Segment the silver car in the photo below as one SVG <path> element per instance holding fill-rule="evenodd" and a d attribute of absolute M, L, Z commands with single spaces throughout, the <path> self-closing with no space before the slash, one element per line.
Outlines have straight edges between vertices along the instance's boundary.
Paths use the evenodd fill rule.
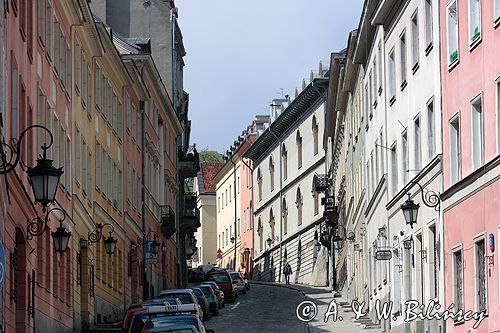
<path fill-rule="evenodd" d="M 246 289 L 245 282 L 241 274 L 241 273 L 233 271 L 229 271 L 230 276 L 231 274 L 232 283 L 233 281 L 233 286 L 236 292 L 246 294 Z"/>

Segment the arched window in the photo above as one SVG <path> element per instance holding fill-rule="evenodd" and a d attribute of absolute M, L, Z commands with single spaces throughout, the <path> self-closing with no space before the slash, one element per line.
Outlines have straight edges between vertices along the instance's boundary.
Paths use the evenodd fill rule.
<path fill-rule="evenodd" d="M 283 143 L 282 146 L 282 159 L 283 175 L 283 179 L 286 180 L 287 178 L 287 152 L 285 143 Z"/>
<path fill-rule="evenodd" d="M 303 200 L 300 188 L 301 187 L 297 188 L 296 199 L 297 213 L 297 217 L 298 225 L 300 226 L 302 223 L 302 212 Z"/>
<path fill-rule="evenodd" d="M 257 170 L 257 174 L 258 192 L 258 196 L 260 202 L 262 199 L 262 176 L 260 168 Z"/>
<path fill-rule="evenodd" d="M 269 221 L 271 232 L 270 239 L 271 237 L 272 243 L 274 243 L 275 237 L 275 219 L 272 207 L 270 210 Z"/>
<path fill-rule="evenodd" d="M 318 154 L 318 126 L 316 118 L 316 117 L 314 114 L 312 121 L 312 129 L 313 139 L 314 155 Z"/>
<path fill-rule="evenodd" d="M 270 181 L 270 186 L 272 192 L 274 189 L 274 178 L 275 172 L 274 162 L 272 157 L 271 155 L 269 159 L 269 163 Z"/>
<path fill-rule="evenodd" d="M 300 169 L 302 166 L 302 138 L 299 130 L 297 130 L 296 137 L 297 150 L 297 154 L 298 168 Z"/>
<path fill-rule="evenodd" d="M 317 215 L 319 212 L 319 193 L 313 189 L 313 193 L 314 209 L 314 215 Z"/>
<path fill-rule="evenodd" d="M 288 210 L 286 200 L 287 199 L 283 198 L 282 208 L 283 224 L 283 234 L 287 234 L 287 222 Z"/>
<path fill-rule="evenodd" d="M 258 221 L 258 226 L 257 231 L 259 238 L 259 251 L 262 251 L 263 249 L 263 227 L 261 218 L 259 216 Z"/>

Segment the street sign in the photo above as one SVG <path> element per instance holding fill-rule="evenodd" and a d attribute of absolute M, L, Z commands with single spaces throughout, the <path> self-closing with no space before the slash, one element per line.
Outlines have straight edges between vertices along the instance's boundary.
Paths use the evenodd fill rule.
<path fill-rule="evenodd" d="M 219 248 L 217 251 L 217 260 L 222 260 L 223 255 L 222 254 L 222 250 Z"/>
<path fill-rule="evenodd" d="M 392 252 L 389 250 L 378 250 L 380 251 L 376 251 L 376 260 L 388 260 L 392 259 Z"/>
<path fill-rule="evenodd" d="M 152 250 L 152 246 L 153 241 L 146 241 L 144 245 L 145 253 L 145 264 L 156 264 L 158 260 L 157 255 L 158 254 L 153 254 Z"/>

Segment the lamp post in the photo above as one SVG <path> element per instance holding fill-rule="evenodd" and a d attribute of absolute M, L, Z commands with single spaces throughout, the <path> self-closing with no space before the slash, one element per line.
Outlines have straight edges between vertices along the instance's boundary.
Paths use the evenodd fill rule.
<path fill-rule="evenodd" d="M 108 226 L 110 229 L 109 236 L 104 239 L 105 248 L 108 255 L 110 255 L 110 256 L 115 252 L 116 248 L 117 240 L 113 238 L 112 233 L 113 235 L 114 229 L 114 228 L 112 224 L 108 223 L 102 224 L 98 223 L 97 225 L 96 223 L 96 228 L 93 232 L 89 232 L 88 239 L 88 240 L 91 244 L 93 243 L 97 243 L 102 237 L 104 227 Z"/>
<path fill-rule="evenodd" d="M 413 225 L 417 223 L 418 210 L 420 205 L 415 203 L 411 198 L 411 194 L 409 192 L 405 192 L 408 196 L 407 200 L 401 205 L 401 209 L 403 212 L 406 223 L 413 229 Z M 410 182 L 410 184 L 418 185 L 422 197 L 422 201 L 428 208 L 433 208 L 437 211 L 441 210 L 440 209 L 440 196 L 439 192 L 431 191 L 430 190 L 425 192 L 422 186 L 417 182 Z"/>

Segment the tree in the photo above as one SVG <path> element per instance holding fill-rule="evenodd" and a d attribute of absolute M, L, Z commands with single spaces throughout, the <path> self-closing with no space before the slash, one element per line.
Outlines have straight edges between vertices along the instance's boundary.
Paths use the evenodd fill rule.
<path fill-rule="evenodd" d="M 200 163 L 214 163 L 219 162 L 217 163 L 222 163 L 223 161 L 222 155 L 215 151 L 212 151 L 208 150 L 208 147 L 203 149 L 199 152 Z"/>

